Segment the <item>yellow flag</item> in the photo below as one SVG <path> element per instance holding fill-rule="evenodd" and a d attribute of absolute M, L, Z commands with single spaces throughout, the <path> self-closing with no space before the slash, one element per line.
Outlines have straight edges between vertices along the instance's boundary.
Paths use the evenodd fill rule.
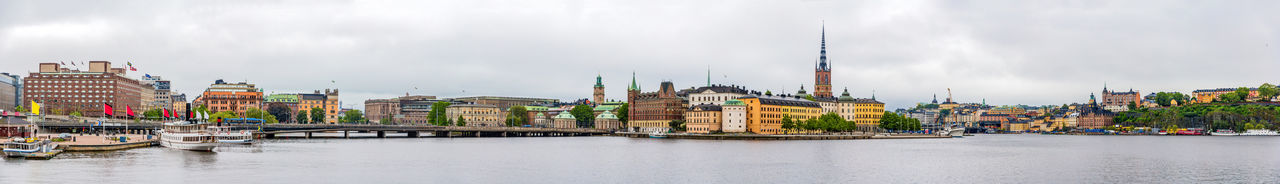
<path fill-rule="evenodd" d="M 31 109 L 31 113 L 34 115 L 40 115 L 40 105 L 34 101 L 32 101 Z"/>

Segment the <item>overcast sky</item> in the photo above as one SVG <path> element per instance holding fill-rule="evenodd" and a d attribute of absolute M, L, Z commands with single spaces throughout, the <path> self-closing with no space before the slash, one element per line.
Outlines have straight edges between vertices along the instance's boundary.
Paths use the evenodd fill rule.
<path fill-rule="evenodd" d="M 544 97 L 568 100 L 590 97 L 595 75 L 603 75 L 609 99 L 623 100 L 633 71 L 646 91 L 656 90 L 660 81 L 672 80 L 679 89 L 705 85 L 708 67 L 713 83 L 744 85 L 753 90 L 793 93 L 802 85 L 812 93 L 814 61 L 818 55 L 821 28 L 825 20 L 829 57 L 833 62 L 833 86 L 838 90 L 848 88 L 857 98 L 875 96 L 893 109 L 929 101 L 933 93 L 944 99 L 949 87 L 959 102 L 979 102 L 984 99 L 991 104 L 1058 104 L 1087 101 L 1089 93 L 1099 93 L 1105 82 L 1111 89 L 1184 92 L 1204 88 L 1251 86 L 1280 80 L 1280 14 L 1278 1 L 841 1 L 598 1 L 499 1 L 467 0 L 447 1 L 0 1 L 0 72 L 22 73 L 24 77 L 42 62 L 107 60 L 122 66 L 128 60 L 139 70 L 129 75 L 154 74 L 173 81 L 173 88 L 193 98 L 214 80 L 249 81 L 270 92 L 287 93 L 338 87 L 344 106 L 362 109 L 365 99 L 397 97 L 409 93 L 447 97 L 481 95 Z"/>

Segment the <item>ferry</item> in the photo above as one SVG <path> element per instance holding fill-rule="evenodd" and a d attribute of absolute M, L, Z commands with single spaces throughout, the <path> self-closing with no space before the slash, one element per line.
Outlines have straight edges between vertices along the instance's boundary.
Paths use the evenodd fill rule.
<path fill-rule="evenodd" d="M 27 140 L 29 141 L 7 143 L 3 150 L 4 154 L 8 157 L 46 158 L 49 158 L 62 152 L 62 150 L 56 149 L 58 145 L 52 141 L 46 140 Z"/>
<path fill-rule="evenodd" d="M 252 132 L 244 130 L 236 131 L 231 129 L 231 127 L 210 127 L 210 130 L 213 132 L 216 142 L 224 144 L 254 144 L 254 137 Z"/>
<path fill-rule="evenodd" d="M 218 144 L 214 136 L 209 130 L 207 124 L 192 123 L 187 121 L 179 121 L 164 124 L 163 128 L 160 132 L 160 140 L 161 146 L 182 150 L 197 151 L 212 151 Z"/>
<path fill-rule="evenodd" d="M 1267 129 L 1248 129 L 1250 130 L 1246 130 L 1246 132 L 1239 134 L 1242 136 L 1280 136 L 1280 134 L 1275 131 Z"/>
<path fill-rule="evenodd" d="M 964 136 L 965 128 L 963 127 L 952 127 L 939 132 L 943 135 L 946 136 L 950 136 L 954 138 L 961 138 Z"/>
<path fill-rule="evenodd" d="M 1220 129 L 1210 133 L 1210 135 L 1215 136 L 1235 136 L 1240 135 L 1232 130 L 1226 129 Z"/>
<path fill-rule="evenodd" d="M 661 131 L 655 130 L 656 131 L 652 131 L 649 135 L 650 138 L 666 138 L 667 136 L 667 134 L 666 133 Z"/>

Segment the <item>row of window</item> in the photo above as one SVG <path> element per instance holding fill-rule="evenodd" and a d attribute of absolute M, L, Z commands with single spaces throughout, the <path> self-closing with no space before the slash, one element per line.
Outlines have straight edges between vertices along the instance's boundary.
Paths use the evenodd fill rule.
<path fill-rule="evenodd" d="M 28 95 L 30 99 L 31 98 L 46 98 L 44 97 L 53 98 L 114 98 L 114 95 Z"/>

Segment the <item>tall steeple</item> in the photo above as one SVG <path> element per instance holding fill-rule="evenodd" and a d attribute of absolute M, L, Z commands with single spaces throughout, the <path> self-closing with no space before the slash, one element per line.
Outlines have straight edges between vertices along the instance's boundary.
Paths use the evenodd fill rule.
<path fill-rule="evenodd" d="M 635 73 L 633 70 L 633 79 L 632 77 L 630 88 L 629 86 L 628 90 L 636 90 L 636 91 L 640 90 L 636 82 Z"/>
<path fill-rule="evenodd" d="M 707 75 L 706 82 L 707 82 L 706 86 L 711 86 L 710 75 L 711 71 L 710 73 L 710 67 L 709 65 L 707 71 Z"/>
<path fill-rule="evenodd" d="M 819 62 L 817 67 L 819 67 L 817 69 L 821 71 L 825 71 L 829 72 L 830 71 L 830 67 L 828 61 L 826 53 L 825 30 L 825 23 L 822 27 L 821 38 L 821 42 Z"/>
<path fill-rule="evenodd" d="M 830 64 L 827 58 L 826 52 L 825 31 L 825 25 L 823 23 L 820 40 L 820 55 L 815 67 L 815 74 L 814 97 L 824 97 L 826 98 L 833 97 L 831 86 L 831 71 Z"/>

